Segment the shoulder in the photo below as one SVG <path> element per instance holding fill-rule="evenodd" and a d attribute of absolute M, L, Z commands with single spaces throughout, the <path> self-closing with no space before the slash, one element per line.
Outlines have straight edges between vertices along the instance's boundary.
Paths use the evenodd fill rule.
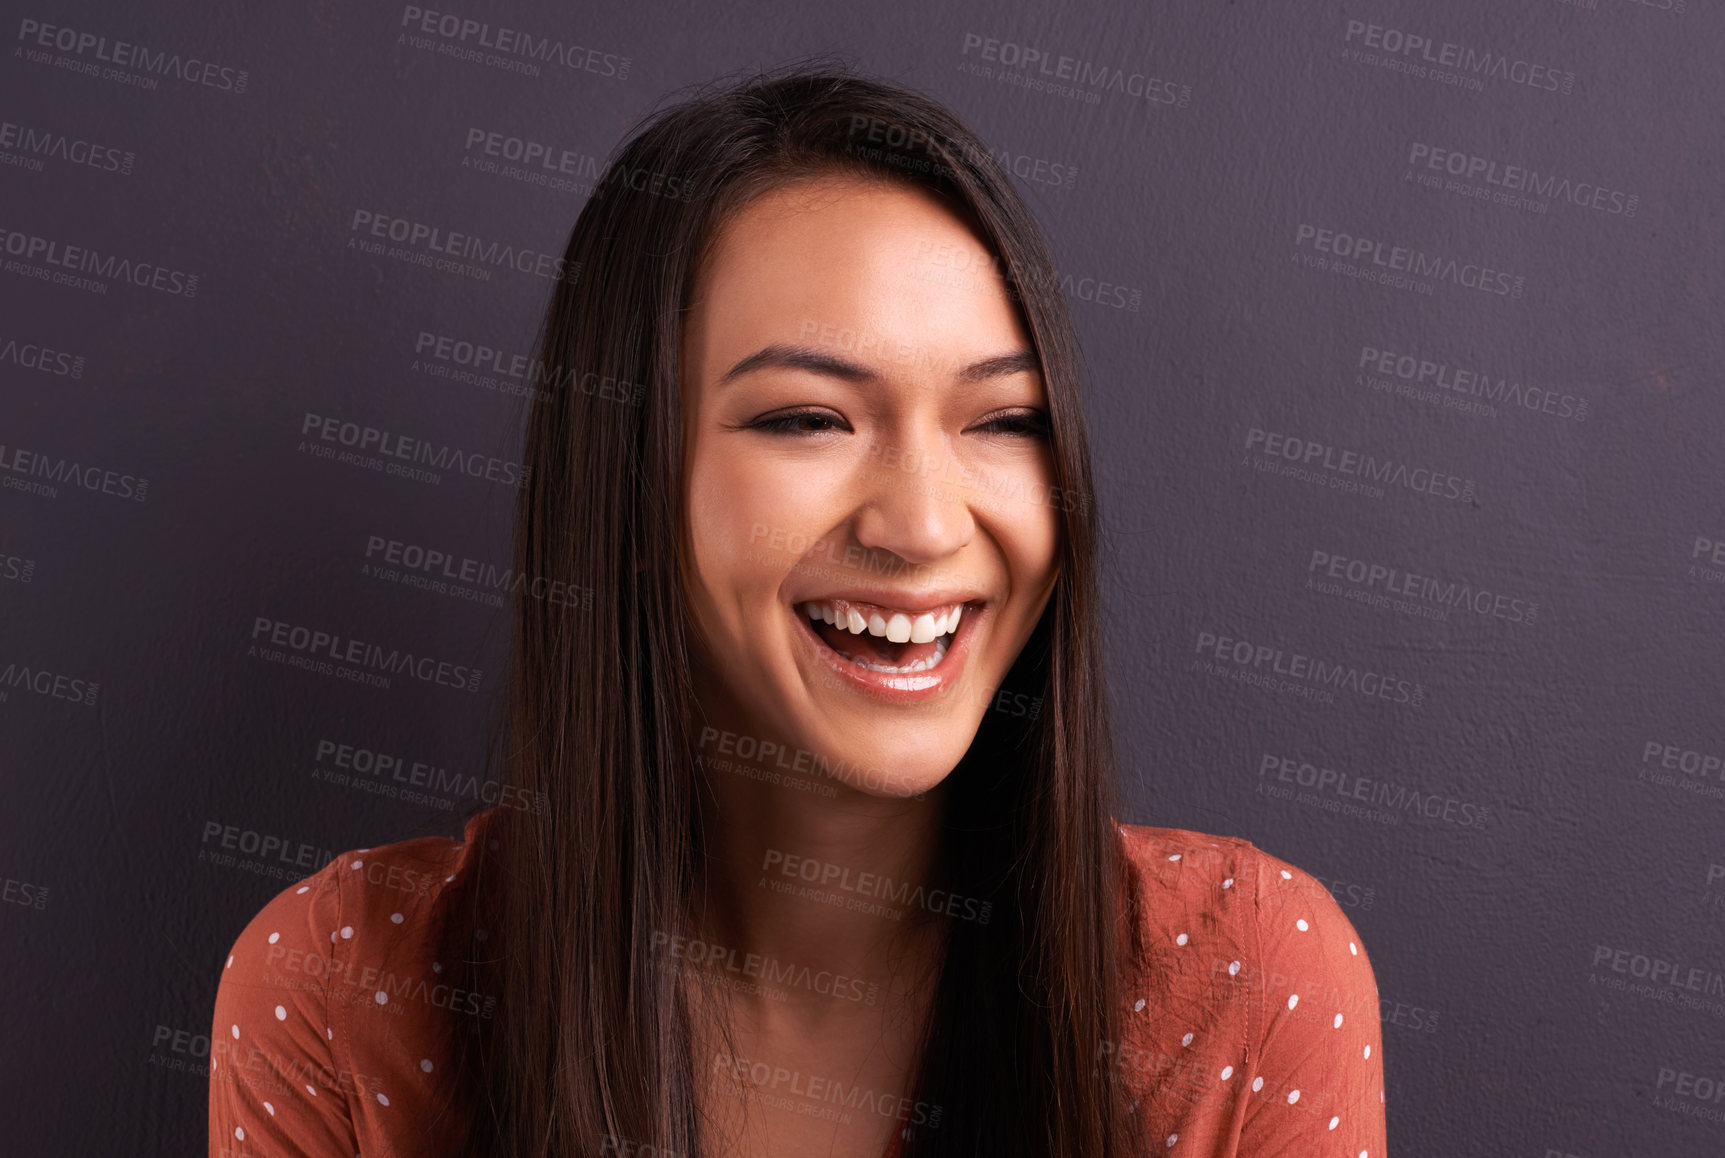
<path fill-rule="evenodd" d="M 487 840 L 492 810 L 468 819 L 462 839 L 427 837 L 344 851 L 309 876 L 281 890 L 255 913 L 236 937 L 221 964 L 211 1026 L 211 1138 L 267 1137 L 271 1130 L 288 1130 L 292 1140 L 324 1135 L 338 1150 L 354 1127 L 351 1106 L 372 1098 L 387 1106 L 392 1080 L 367 1060 L 368 1038 L 382 1024 L 368 1012 L 394 1013 L 422 976 L 440 973 L 445 952 L 466 941 L 456 900 L 471 883 L 477 859 L 473 842 Z"/>
<path fill-rule="evenodd" d="M 1135 923 L 1158 927 L 1177 917 L 1227 930 L 1237 939 L 1254 943 L 1265 964 L 1340 964 L 1343 958 L 1368 965 L 1361 937 L 1327 886 L 1313 874 L 1241 838 L 1176 828 L 1117 825 Z"/>
<path fill-rule="evenodd" d="M 462 839 L 422 837 L 377 846 L 344 850 L 311 875 L 280 891 L 259 909 L 236 938 L 222 967 L 221 987 L 244 987 L 302 976 L 301 988 L 323 989 L 330 978 L 322 966 L 330 961 L 388 954 L 388 947 L 401 939 L 390 934 L 409 925 L 410 919 L 440 918 L 473 871 L 472 841 L 484 838 L 491 812 L 469 818 Z"/>
<path fill-rule="evenodd" d="M 1135 1044 L 1155 1064 L 1145 1063 L 1146 1081 L 1191 1069 L 1201 1090 L 1222 1081 L 1242 1103 L 1245 1123 L 1240 1152 L 1308 1153 L 1346 1140 L 1343 1152 L 1380 1154 L 1383 1147 L 1381 1031 L 1376 981 L 1362 938 L 1331 892 L 1315 875 L 1241 838 L 1177 829 L 1119 825 L 1130 948 L 1123 963 L 1129 1017 L 1142 1019 Z M 1187 1057 L 1202 1052 L 1208 1042 L 1213 1048 L 1188 1067 Z"/>

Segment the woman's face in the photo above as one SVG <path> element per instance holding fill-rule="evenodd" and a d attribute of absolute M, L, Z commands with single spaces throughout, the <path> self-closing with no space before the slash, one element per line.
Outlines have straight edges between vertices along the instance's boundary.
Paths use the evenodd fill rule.
<path fill-rule="evenodd" d="M 697 630 L 697 689 L 708 712 L 702 750 L 749 753 L 763 740 L 790 746 L 754 760 L 776 770 L 821 771 L 874 796 L 908 797 L 938 785 L 962 757 L 1053 592 L 1058 535 L 1044 384 L 1028 337 L 988 251 L 962 219 L 923 191 L 832 177 L 782 186 L 749 202 L 719 233 L 696 285 L 682 346 L 689 600 Z"/>

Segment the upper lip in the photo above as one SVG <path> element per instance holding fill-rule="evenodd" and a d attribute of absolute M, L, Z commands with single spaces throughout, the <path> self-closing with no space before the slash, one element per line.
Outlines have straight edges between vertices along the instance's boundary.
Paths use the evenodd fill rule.
<path fill-rule="evenodd" d="M 811 602 L 839 600 L 913 614 L 930 613 L 961 603 L 980 603 L 985 601 L 983 596 L 973 590 L 930 591 L 917 593 L 903 592 L 853 590 L 801 596 L 792 600 L 793 606 Z"/>

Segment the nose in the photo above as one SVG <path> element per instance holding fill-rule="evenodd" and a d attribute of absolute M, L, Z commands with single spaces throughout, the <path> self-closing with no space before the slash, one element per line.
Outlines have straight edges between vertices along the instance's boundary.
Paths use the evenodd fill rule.
<path fill-rule="evenodd" d="M 861 468 L 863 496 L 853 520 L 853 533 L 861 547 L 887 552 L 912 565 L 933 565 L 949 558 L 969 543 L 977 530 L 974 516 L 966 497 L 968 491 L 949 456 L 944 437 L 937 433 L 899 445 L 873 444 Z"/>

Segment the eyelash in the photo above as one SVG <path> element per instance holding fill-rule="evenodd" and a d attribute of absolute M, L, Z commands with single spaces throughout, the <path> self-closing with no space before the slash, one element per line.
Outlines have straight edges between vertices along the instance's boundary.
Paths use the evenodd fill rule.
<path fill-rule="evenodd" d="M 829 413 L 812 410 L 803 410 L 759 420 L 747 424 L 750 429 L 758 429 L 773 433 L 796 434 L 823 434 L 837 428 L 837 419 Z M 981 429 L 1008 427 L 1001 432 L 1021 437 L 1041 438 L 1049 433 L 1048 417 L 1041 411 L 1020 411 L 997 417 L 984 425 Z M 810 419 L 816 419 L 835 424 L 829 428 L 820 430 L 797 430 L 793 424 Z"/>

